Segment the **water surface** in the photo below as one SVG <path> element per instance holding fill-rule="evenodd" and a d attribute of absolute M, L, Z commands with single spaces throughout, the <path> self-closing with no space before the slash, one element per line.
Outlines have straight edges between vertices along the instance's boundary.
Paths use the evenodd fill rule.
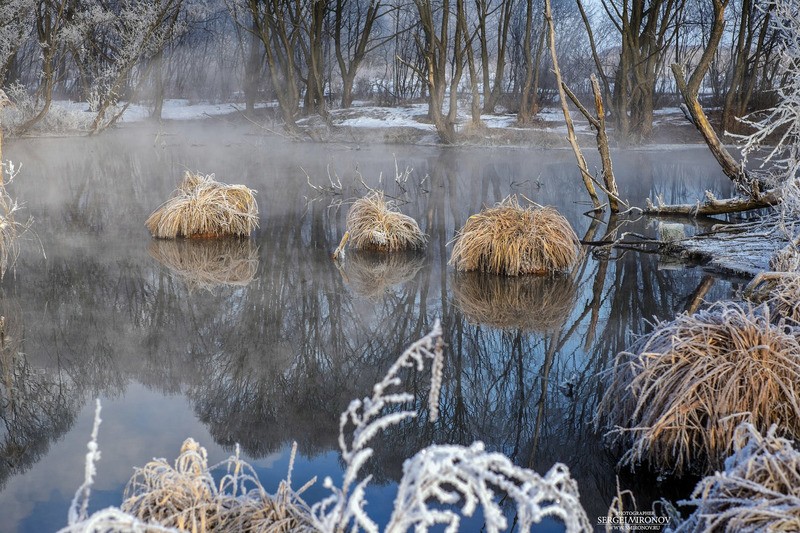
<path fill-rule="evenodd" d="M 616 459 L 593 430 L 592 419 L 605 383 L 597 377 L 634 338 L 686 308 L 700 288 L 710 284 L 709 302 L 728 297 L 737 284 L 655 255 L 631 252 L 589 253 L 573 273 L 553 278 L 510 280 L 454 273 L 447 265 L 452 237 L 471 214 L 514 193 L 560 209 L 583 238 L 600 241 L 608 230 L 605 220 L 593 223 L 571 153 L 565 150 L 295 144 L 220 123 L 202 126 L 174 124 L 123 128 L 98 138 L 28 139 L 8 142 L 3 155 L 24 165 L 11 190 L 35 220 L 14 269 L 2 280 L 0 305 L 10 337 L 2 352 L 0 396 L 0 531 L 49 532 L 65 525 L 68 505 L 83 476 L 83 464 L 96 396 L 104 403 L 99 441 L 102 455 L 91 499 L 91 510 L 118 504 L 133 468 L 155 457 L 174 459 L 184 438 L 193 437 L 208 449 L 211 463 L 225 459 L 238 445 L 271 491 L 286 474 L 291 442 L 298 442 L 300 455 L 293 477 L 298 485 L 315 476 L 342 479 L 337 443 L 339 414 L 352 398 L 363 397 L 405 347 L 441 320 L 447 347 L 440 420 L 430 423 L 424 403 L 427 375 L 407 375 L 407 390 L 420 392 L 421 417 L 386 432 L 373 442 L 376 453 L 364 472 L 372 475 L 368 512 L 379 522 L 387 521 L 403 460 L 430 443 L 484 443 L 542 474 L 557 461 L 565 462 L 579 483 L 583 503 L 591 520 L 604 513 L 616 492 Z M 152 240 L 142 222 L 169 195 L 186 169 L 215 174 L 220 181 L 245 184 L 259 191 L 260 228 L 249 241 L 195 243 Z M 644 150 L 615 153 L 615 167 L 623 196 L 640 206 L 645 198 L 662 195 L 666 202 L 691 201 L 710 189 L 721 197 L 731 192 L 715 163 L 700 147 L 681 150 Z M 329 259 L 343 232 L 348 203 L 368 187 L 384 188 L 431 238 L 426 252 L 387 258 L 350 253 L 341 270 Z M 639 472 L 621 475 L 621 487 L 632 489 L 643 506 L 657 496 L 687 497 L 691 486 Z M 653 234 L 653 222 L 643 219 L 625 224 L 620 231 Z M 306 495 L 311 503 L 327 494 L 319 481 Z M 407 167 L 413 169 L 404 182 L 393 178 Z"/>

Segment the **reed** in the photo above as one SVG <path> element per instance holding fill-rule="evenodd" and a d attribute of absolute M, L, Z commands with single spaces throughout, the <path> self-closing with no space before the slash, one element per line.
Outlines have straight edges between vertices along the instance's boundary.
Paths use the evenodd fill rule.
<path fill-rule="evenodd" d="M 144 224 L 155 238 L 174 238 L 178 237 L 199 238 L 213 238 L 225 236 L 234 236 L 247 237 L 258 225 L 258 210 L 254 191 L 243 185 L 228 185 L 215 181 L 214 175 L 204 176 L 187 171 L 183 180 L 170 199 L 153 212 Z"/>
<path fill-rule="evenodd" d="M 696 510 L 673 530 L 677 533 L 716 531 L 757 532 L 768 531 L 777 532 L 800 531 L 800 453 L 793 442 L 777 435 L 777 426 L 772 426 L 764 435 L 751 425 L 743 424 L 736 429 L 733 442 L 733 454 L 726 460 L 724 471 L 715 473 L 701 480 L 693 492 L 690 501 L 680 503 L 696 506 Z"/>
<path fill-rule="evenodd" d="M 247 286 L 255 277 L 259 266 L 258 249 L 250 240 L 236 239 L 217 239 L 215 240 L 156 240 L 151 242 L 148 248 L 148 253 L 184 281 L 190 291 L 201 289 L 210 290 L 220 285 L 235 286 Z"/>
<path fill-rule="evenodd" d="M 577 285 L 572 277 L 567 275 L 546 276 L 523 276 L 509 279 L 481 272 L 467 272 L 454 274 L 452 285 L 456 304 L 470 322 L 484 324 L 504 330 L 515 329 L 537 332 L 551 332 L 559 330 L 570 316 L 577 296 Z"/>
<path fill-rule="evenodd" d="M 552 272 L 566 271 L 577 263 L 581 255 L 580 241 L 567 220 L 555 208 L 534 206 L 522 207 L 515 196 L 510 196 L 493 207 L 484 209 L 478 214 L 471 216 L 455 238 L 450 263 L 459 271 L 478 271 L 510 276 L 533 274 L 541 275 Z"/>
<path fill-rule="evenodd" d="M 346 224 L 352 247 L 358 250 L 368 250 L 392 252 L 402 250 L 418 250 L 424 248 L 427 238 L 414 219 L 397 211 L 394 202 L 386 200 L 383 191 L 371 191 L 368 195 L 355 201 L 348 212 Z"/>
<path fill-rule="evenodd" d="M 772 322 L 766 305 L 752 310 L 730 302 L 716 304 L 693 315 L 683 314 L 672 321 L 657 324 L 654 332 L 636 343 L 630 351 L 619 353 L 612 371 L 611 382 L 599 405 L 599 421 L 609 428 L 608 437 L 628 447 L 620 462 L 633 466 L 645 460 L 658 470 L 680 474 L 689 469 L 707 472 L 720 467 L 731 451 L 736 426 L 746 421 L 764 432 L 773 424 L 778 424 L 783 436 L 800 437 L 800 329 L 782 321 Z"/>

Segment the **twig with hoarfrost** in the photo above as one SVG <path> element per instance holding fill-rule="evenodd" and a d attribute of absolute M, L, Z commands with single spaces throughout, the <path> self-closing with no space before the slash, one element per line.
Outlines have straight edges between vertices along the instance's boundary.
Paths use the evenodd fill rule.
<path fill-rule="evenodd" d="M 493 532 L 508 528 L 508 522 L 497 496 L 504 495 L 515 503 L 518 522 L 522 531 L 546 517 L 561 519 L 569 533 L 591 530 L 591 525 L 580 503 L 577 484 L 572 479 L 566 466 L 557 464 L 543 477 L 532 471 L 516 466 L 503 454 L 486 452 L 482 443 L 477 442 L 470 446 L 444 445 L 427 447 L 405 462 L 391 519 L 385 530 L 389 533 L 401 533 L 412 529 L 422 533 L 435 524 L 446 524 L 448 533 L 458 531 L 462 516 L 473 516 L 478 507 L 482 509 L 487 531 Z M 312 507 L 313 525 L 326 533 L 363 529 L 369 533 L 378 532 L 378 526 L 365 512 L 365 489 L 371 477 L 358 481 L 360 470 L 374 452 L 366 445 L 376 434 L 417 415 L 417 411 L 403 410 L 398 407 L 413 400 L 413 395 L 392 391 L 401 384 L 399 374 L 405 367 L 423 370 L 427 359 L 431 359 L 432 373 L 429 401 L 430 420 L 438 417 L 438 401 L 443 369 L 443 345 L 441 328 L 438 321 L 430 333 L 409 347 L 391 367 L 384 378 L 374 386 L 372 397 L 353 401 L 341 416 L 339 442 L 346 468 L 341 488 L 336 488 L 328 477 L 323 484 L 334 494 Z M 355 428 L 349 443 L 344 433 L 351 425 Z"/>
<path fill-rule="evenodd" d="M 325 532 L 345 531 L 351 523 L 356 528 L 360 527 L 369 532 L 377 532 L 379 526 L 364 513 L 364 491 L 371 477 L 358 481 L 359 471 L 373 454 L 373 449 L 366 445 L 376 435 L 387 428 L 417 416 L 416 410 L 397 410 L 384 414 L 385 409 L 405 404 L 414 400 L 414 396 L 405 392 L 389 392 L 401 384 L 399 373 L 406 368 L 415 368 L 420 372 L 424 370 L 426 360 L 431 359 L 432 375 L 429 395 L 430 417 L 433 422 L 438 416 L 438 406 L 443 364 L 443 343 L 441 326 L 437 321 L 430 333 L 414 343 L 397 359 L 380 382 L 374 385 L 372 397 L 351 401 L 347 409 L 340 417 L 339 444 L 346 467 L 341 488 L 335 487 L 329 477 L 324 480 L 324 486 L 331 490 L 332 494 L 312 507 L 313 522 L 316 527 Z M 352 424 L 354 428 L 352 438 L 348 444 L 345 434 Z"/>
<path fill-rule="evenodd" d="M 86 457 L 84 476 L 84 482 L 77 490 L 70 506 L 68 513 L 68 520 L 70 524 L 85 519 L 87 515 L 88 505 L 91 489 L 96 473 L 95 463 L 99 460 L 101 456 L 98 446 L 97 440 L 99 428 L 102 421 L 100 417 L 101 405 L 98 398 L 96 404 L 91 439 L 87 445 L 88 450 Z"/>
<path fill-rule="evenodd" d="M 496 499 L 496 490 L 506 494 L 516 505 L 519 531 L 529 531 L 532 525 L 547 517 L 555 518 L 565 523 L 567 533 L 589 531 L 592 527 L 580 503 L 577 483 L 571 478 L 568 468 L 562 464 L 555 464 L 544 477 L 531 470 L 516 466 L 503 454 L 486 452 L 482 443 L 476 442 L 469 447 L 450 445 L 432 446 L 425 449 L 404 463 L 403 474 L 391 519 L 386 532 L 424 531 L 436 524 L 447 524 L 447 531 L 459 531 L 461 515 L 471 517 L 481 505 L 487 531 L 491 533 L 507 529 L 508 521 Z M 442 505 L 460 505 L 460 514 Z M 432 500 L 437 501 L 433 507 L 427 503 Z"/>

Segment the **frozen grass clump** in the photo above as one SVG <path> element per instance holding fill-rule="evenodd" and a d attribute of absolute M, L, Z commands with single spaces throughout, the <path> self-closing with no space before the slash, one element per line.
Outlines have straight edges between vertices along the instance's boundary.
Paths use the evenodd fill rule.
<path fill-rule="evenodd" d="M 770 260 L 770 266 L 773 271 L 780 272 L 800 273 L 800 252 L 796 243 L 793 241 L 786 246 L 776 252 Z"/>
<path fill-rule="evenodd" d="M 173 467 L 163 459 L 156 459 L 136 470 L 126 488 L 121 510 L 142 521 L 186 531 L 217 532 L 267 531 L 271 532 L 312 531 L 308 522 L 308 510 L 298 496 L 289 486 L 289 481 L 282 481 L 276 495 L 270 495 L 265 491 L 252 467 L 240 458 L 238 452 L 216 467 L 209 467 L 206 450 L 192 439 L 186 439 Z M 215 470 L 225 472 L 218 483 L 212 474 Z"/>
<path fill-rule="evenodd" d="M 359 250 L 374 250 L 391 252 L 401 250 L 416 250 L 424 248 L 427 239 L 414 219 L 397 211 L 396 207 L 392 201 L 387 201 L 382 191 L 372 191 L 365 196 L 356 200 L 351 207 L 347 215 L 346 226 L 353 248 Z"/>
<path fill-rule="evenodd" d="M 538 332 L 553 332 L 562 327 L 572 312 L 577 294 L 577 285 L 572 277 L 567 275 L 543 276 L 523 276 L 509 279 L 481 272 L 455 273 L 452 286 L 456 304 L 470 322 L 485 324 L 501 329 L 519 329 Z"/>
<path fill-rule="evenodd" d="M 421 253 L 410 252 L 387 254 L 371 251 L 358 251 L 349 255 L 347 260 L 340 268 L 345 282 L 360 296 L 370 299 L 380 299 L 392 287 L 412 280 L 424 265 L 425 258 Z"/>
<path fill-rule="evenodd" d="M 155 459 L 143 467 L 136 469 L 126 488 L 121 508 L 110 507 L 88 515 L 89 498 L 96 473 L 95 463 L 100 459 L 98 440 L 101 407 L 98 399 L 96 406 L 92 437 L 87 446 L 84 483 L 78 488 L 68 511 L 68 525 L 58 533 L 93 533 L 113 531 L 119 533 L 192 532 L 237 533 L 247 531 L 273 533 L 314 531 L 309 522 L 310 511 L 299 495 L 316 480 L 313 479 L 297 492 L 291 488 L 291 471 L 296 451 L 293 446 L 287 478 L 281 482 L 276 495 L 266 493 L 251 465 L 239 457 L 238 445 L 235 455 L 215 466 L 208 466 L 206 450 L 192 439 L 185 440 L 173 467 L 165 459 Z M 223 473 L 219 481 L 215 481 L 213 472 Z"/>
<path fill-rule="evenodd" d="M 783 276 L 776 279 L 769 290 L 765 302 L 769 307 L 773 316 L 790 320 L 799 325 L 800 325 L 800 274 L 793 276 Z"/>
<path fill-rule="evenodd" d="M 725 462 L 725 469 L 701 480 L 693 492 L 690 500 L 681 503 L 697 507 L 689 518 L 675 527 L 674 532 L 695 533 L 710 531 L 749 532 L 774 531 L 800 531 L 800 452 L 792 441 L 778 436 L 777 426 L 770 427 L 763 435 L 751 424 L 742 424 L 736 429 L 733 441 L 733 453 Z"/>
<path fill-rule="evenodd" d="M 258 210 L 254 191 L 243 185 L 228 185 L 215 181 L 213 175 L 204 176 L 187 171 L 183 180 L 170 199 L 152 213 L 145 223 L 153 236 L 159 238 L 174 238 L 178 237 L 199 238 L 211 238 L 227 236 L 247 237 L 258 225 Z"/>
<path fill-rule="evenodd" d="M 736 427 L 745 421 L 762 431 L 777 423 L 782 434 L 791 437 L 800 437 L 800 329 L 782 321 L 771 323 L 769 310 L 765 305 L 755 309 L 745 309 L 735 303 L 719 303 L 692 315 L 684 314 L 669 322 L 657 323 L 653 333 L 639 340 L 629 352 L 619 353 L 612 371 L 611 383 L 598 408 L 599 417 L 609 430 L 607 435 L 627 449 L 620 462 L 633 466 L 645 461 L 660 471 L 680 473 L 689 470 L 707 472 L 720 467 L 730 452 Z"/>
<path fill-rule="evenodd" d="M 148 254 L 184 280 L 189 290 L 203 289 L 210 290 L 220 285 L 237 286 L 247 286 L 255 277 L 259 266 L 258 249 L 250 240 L 234 239 L 218 239 L 214 240 L 153 240 L 148 248 Z"/>
<path fill-rule="evenodd" d="M 515 276 L 530 274 L 542 274 L 565 271 L 574 266 L 581 256 L 580 241 L 567 220 L 555 208 L 536 206 L 522 207 L 515 196 L 510 196 L 493 207 L 483 209 L 479 214 L 471 216 L 455 238 L 450 264 L 460 271 L 479 271 L 502 275 Z"/>

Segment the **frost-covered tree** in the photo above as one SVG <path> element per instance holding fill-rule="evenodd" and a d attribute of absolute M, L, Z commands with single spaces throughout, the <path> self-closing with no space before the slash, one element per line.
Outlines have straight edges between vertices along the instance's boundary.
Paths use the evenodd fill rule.
<path fill-rule="evenodd" d="M 24 37 L 32 25 L 31 17 L 34 0 L 0 0 L 0 86 L 4 83 L 9 64 Z"/>
<path fill-rule="evenodd" d="M 117 110 L 115 107 L 125 88 L 135 90 L 146 78 L 152 65 L 151 59 L 157 56 L 182 28 L 178 21 L 183 0 L 128 0 L 116 3 L 101 4 L 86 12 L 92 34 L 102 36 L 107 44 L 104 53 L 99 56 L 86 55 L 90 58 L 89 67 L 96 69 L 97 75 L 93 82 L 91 94 L 97 113 L 91 128 L 91 133 L 96 133 L 115 123 L 122 115 L 130 101 Z M 91 39 L 85 44 L 93 44 L 97 40 Z"/>
<path fill-rule="evenodd" d="M 783 188 L 783 205 L 786 212 L 795 217 L 800 216 L 800 188 L 798 182 L 800 167 L 800 0 L 777 0 L 772 3 L 772 25 L 781 36 L 780 51 L 780 63 L 778 79 L 783 81 L 776 89 L 779 102 L 772 108 L 753 117 L 748 118 L 743 121 L 757 129 L 755 133 L 743 138 L 745 143 L 743 152 L 745 159 L 763 149 L 765 145 L 772 145 L 760 166 L 754 173 L 765 183 L 771 186 Z"/>

